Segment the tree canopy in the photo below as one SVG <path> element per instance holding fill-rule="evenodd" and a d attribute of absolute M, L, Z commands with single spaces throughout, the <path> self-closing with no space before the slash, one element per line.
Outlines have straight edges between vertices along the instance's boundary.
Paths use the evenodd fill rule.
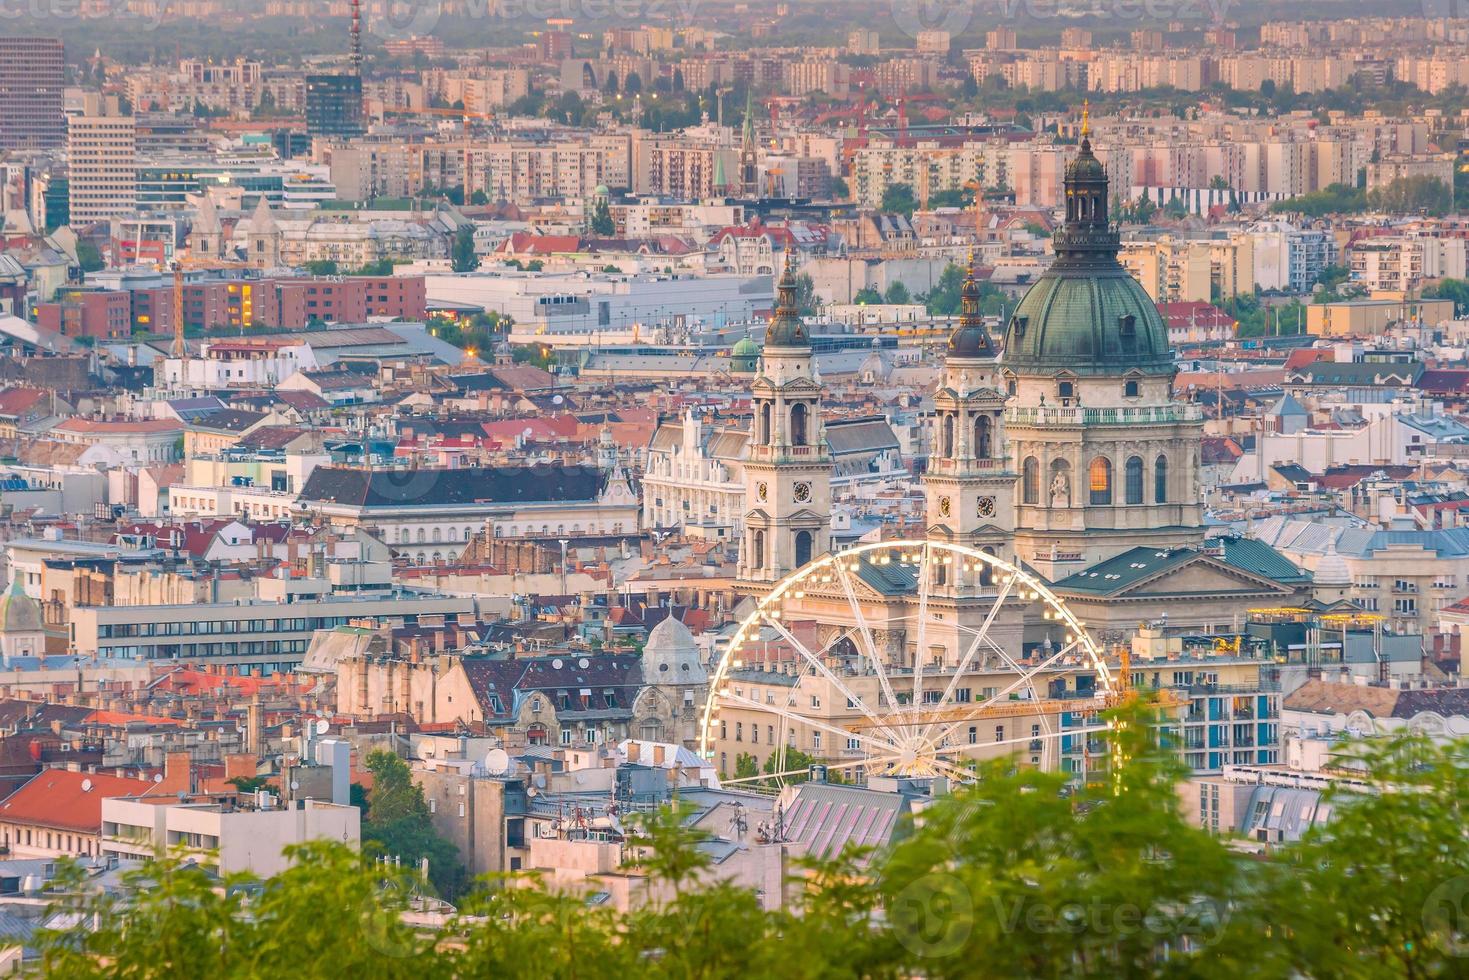
<path fill-rule="evenodd" d="M 422 891 L 413 874 L 329 842 L 297 847 L 289 870 L 264 883 L 242 874 L 222 882 L 173 856 L 122 873 L 120 892 L 102 892 L 74 865 L 64 865 L 50 894 L 59 926 L 41 931 L 32 943 L 46 977 L 319 976 L 326 972 L 373 977 L 728 977 L 861 978 L 1156 977 L 1363 978 L 1463 976 L 1463 911 L 1469 865 L 1464 829 L 1469 811 L 1469 742 L 1434 742 L 1418 734 L 1343 746 L 1338 759 L 1371 787 L 1326 790 L 1332 820 L 1265 854 L 1250 854 L 1185 817 L 1178 789 L 1188 775 L 1139 709 L 1125 709 L 1104 737 L 1109 763 L 1091 779 L 1078 781 L 999 760 L 978 766 L 979 781 L 907 819 L 886 849 L 795 860 L 781 901 L 724 880 L 701 831 L 677 803 L 631 819 L 623 871 L 647 885 L 629 911 L 550 886 L 531 873 L 497 877 L 465 895 L 442 921 L 403 918 Z M 374 752 L 371 822 L 423 820 L 422 800 L 393 757 Z"/>

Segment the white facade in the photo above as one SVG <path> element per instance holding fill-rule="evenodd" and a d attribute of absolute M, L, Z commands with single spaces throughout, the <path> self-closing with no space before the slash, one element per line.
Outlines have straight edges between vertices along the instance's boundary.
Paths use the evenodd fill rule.
<path fill-rule="evenodd" d="M 284 852 L 287 847 L 316 840 L 360 846 L 360 810 L 356 807 L 306 799 L 301 809 L 228 810 L 216 803 L 163 805 L 115 797 L 102 802 L 102 854 L 128 858 L 147 858 L 181 849 L 225 875 L 246 872 L 267 878 L 283 872 L 291 865 Z"/>

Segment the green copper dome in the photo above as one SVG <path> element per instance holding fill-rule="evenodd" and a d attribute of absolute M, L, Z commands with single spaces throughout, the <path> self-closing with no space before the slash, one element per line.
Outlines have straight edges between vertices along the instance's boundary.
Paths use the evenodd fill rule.
<path fill-rule="evenodd" d="M 765 340 L 766 347 L 810 348 L 809 332 L 800 315 L 793 254 L 787 262 L 781 279 L 777 287 L 777 303 L 774 315 L 767 329 Z"/>
<path fill-rule="evenodd" d="M 1135 368 L 1149 374 L 1173 373 L 1166 326 L 1153 302 L 1132 275 L 1118 262 L 1119 236 L 1106 217 L 1108 181 L 1104 168 L 1092 153 L 1089 139 L 1083 140 L 1078 157 L 1067 166 L 1065 180 L 1066 222 L 1052 239 L 1057 259 L 1024 296 L 1007 324 L 1002 365 L 1020 374 L 1048 374 L 1065 370 L 1080 375 L 1119 375 Z"/>
<path fill-rule="evenodd" d="M 735 373 L 753 373 L 757 370 L 760 353 L 760 347 L 754 340 L 745 336 L 735 343 L 731 350 L 731 371 Z"/>
<path fill-rule="evenodd" d="M 1031 288 L 1015 309 L 1007 327 L 1003 364 L 1020 373 L 1046 373 L 1064 369 L 1079 374 L 1116 374 L 1134 368 L 1150 373 L 1172 372 L 1173 362 L 1169 352 L 1166 327 L 1153 302 L 1136 280 L 1119 265 L 1115 270 L 1098 270 L 1079 275 L 1049 270 Z"/>
<path fill-rule="evenodd" d="M 980 313 L 980 291 L 975 272 L 976 258 L 971 254 L 965 278 L 961 288 L 961 313 L 958 327 L 949 337 L 946 352 L 949 358 L 990 359 L 995 356 L 995 350 Z"/>

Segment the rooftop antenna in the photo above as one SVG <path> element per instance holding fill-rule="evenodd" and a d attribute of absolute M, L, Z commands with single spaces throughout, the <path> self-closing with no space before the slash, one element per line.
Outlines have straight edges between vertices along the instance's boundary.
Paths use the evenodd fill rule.
<path fill-rule="evenodd" d="M 350 62 L 353 74 L 361 78 L 362 72 L 363 58 L 361 44 L 361 9 L 360 0 L 351 0 L 350 9 L 351 13 L 350 30 Z"/>

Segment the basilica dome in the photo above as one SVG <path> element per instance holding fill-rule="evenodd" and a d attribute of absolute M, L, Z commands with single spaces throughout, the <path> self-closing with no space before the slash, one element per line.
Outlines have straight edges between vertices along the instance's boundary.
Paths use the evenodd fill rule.
<path fill-rule="evenodd" d="M 1089 138 L 1083 138 L 1078 156 L 1067 166 L 1065 180 L 1066 222 L 1051 240 L 1057 257 L 1017 305 L 1006 326 L 1002 365 L 1020 375 L 1046 375 L 1064 371 L 1083 376 L 1111 376 L 1137 370 L 1147 374 L 1171 374 L 1174 370 L 1165 323 L 1145 290 L 1119 262 L 1120 235 L 1108 220 L 1108 178 L 1102 164 L 1092 152 Z"/>

